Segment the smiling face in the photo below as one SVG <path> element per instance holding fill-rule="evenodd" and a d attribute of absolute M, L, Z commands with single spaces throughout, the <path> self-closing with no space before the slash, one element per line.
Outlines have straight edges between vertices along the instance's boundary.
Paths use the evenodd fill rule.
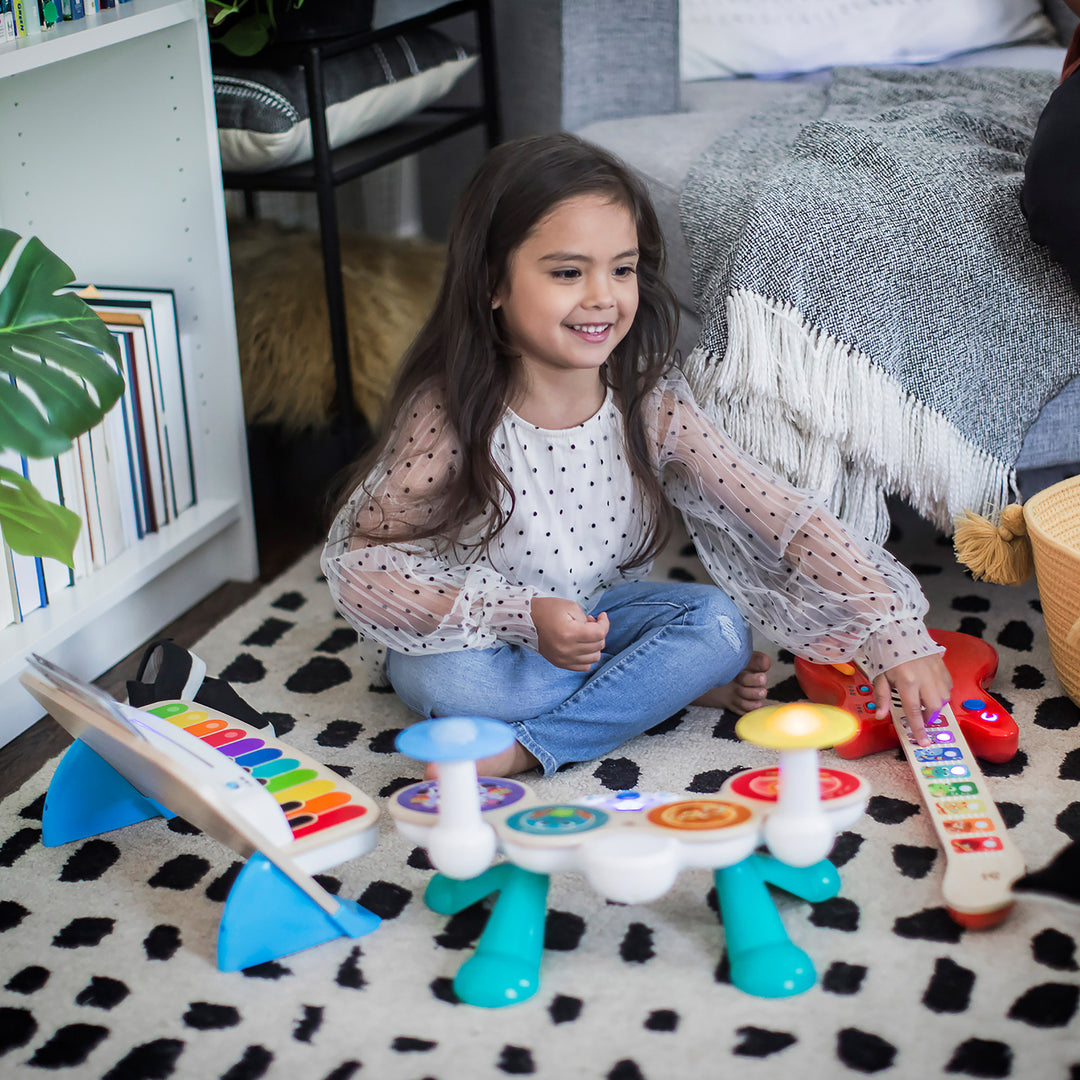
<path fill-rule="evenodd" d="M 507 275 L 494 294 L 491 305 L 500 312 L 508 336 L 528 374 L 550 375 L 560 371 L 597 371 L 629 331 L 638 307 L 638 241 L 634 220 L 627 208 L 603 195 L 581 195 L 564 200 L 539 222 L 511 257 Z"/>

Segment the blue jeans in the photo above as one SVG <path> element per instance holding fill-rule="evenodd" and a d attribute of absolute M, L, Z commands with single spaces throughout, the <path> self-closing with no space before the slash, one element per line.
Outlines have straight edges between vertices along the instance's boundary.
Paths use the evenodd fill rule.
<path fill-rule="evenodd" d="M 387 674 L 398 696 L 410 708 L 424 716 L 477 715 L 498 718 L 514 728 L 518 741 L 537 758 L 546 775 L 565 763 L 595 759 L 664 720 L 712 688 L 730 682 L 748 663 L 753 646 L 750 631 L 730 599 L 714 585 L 633 581 L 607 590 L 590 613 L 608 613 L 610 628 L 601 660 L 585 673 L 556 667 L 534 651 L 515 645 L 433 654 L 387 653 Z"/>

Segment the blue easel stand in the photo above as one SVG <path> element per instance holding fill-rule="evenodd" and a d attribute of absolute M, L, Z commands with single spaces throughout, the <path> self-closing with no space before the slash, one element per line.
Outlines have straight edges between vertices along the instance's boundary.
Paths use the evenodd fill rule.
<path fill-rule="evenodd" d="M 460 968 L 453 984 L 459 1000 L 471 1005 L 493 1008 L 519 1003 L 533 996 L 539 990 L 549 881 L 548 876 L 525 870 L 510 863 L 501 863 L 470 880 L 456 880 L 438 874 L 431 880 L 425 893 L 425 901 L 431 909 L 441 914 L 454 914 L 494 892 L 498 892 L 495 904 L 473 954 Z"/>
<path fill-rule="evenodd" d="M 172 811 L 143 795 L 125 778 L 81 740 L 76 740 L 62 758 L 49 785 L 43 812 L 43 843 L 47 846 L 57 846 L 159 816 L 170 818 L 175 816 Z"/>
<path fill-rule="evenodd" d="M 217 960 L 220 971 L 233 971 L 269 961 L 342 936 L 359 937 L 370 933 L 380 925 L 381 918 L 350 899 L 336 899 L 339 906 L 334 915 L 329 915 L 260 853 L 255 853 L 242 868 L 230 890 L 219 925 Z"/>
<path fill-rule="evenodd" d="M 734 865 L 716 870 L 714 874 L 730 964 L 731 981 L 737 988 L 752 995 L 769 998 L 792 996 L 810 988 L 816 982 L 816 972 L 808 955 L 790 941 L 766 884 L 773 884 L 803 899 L 816 902 L 833 897 L 840 889 L 839 875 L 831 863 L 825 860 L 804 868 L 791 867 L 766 855 L 754 854 Z"/>

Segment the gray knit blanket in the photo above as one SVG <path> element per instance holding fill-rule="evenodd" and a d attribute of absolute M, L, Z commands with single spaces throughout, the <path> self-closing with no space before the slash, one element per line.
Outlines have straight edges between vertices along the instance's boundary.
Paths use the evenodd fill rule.
<path fill-rule="evenodd" d="M 827 84 L 811 85 L 786 114 L 764 116 L 711 147 L 690 172 L 680 205 L 704 332 L 684 367 L 700 400 L 746 449 L 797 484 L 822 492 L 835 512 L 868 536 L 882 540 L 889 530 L 884 495 L 898 494 L 945 531 L 965 507 L 986 514 L 1004 505 L 1015 491 L 1015 463 L 1026 431 L 1041 409 L 1080 369 L 1080 303 L 1065 274 L 1029 237 L 1019 201 L 1025 153 L 1055 79 L 1043 73 L 990 69 L 840 69 Z"/>

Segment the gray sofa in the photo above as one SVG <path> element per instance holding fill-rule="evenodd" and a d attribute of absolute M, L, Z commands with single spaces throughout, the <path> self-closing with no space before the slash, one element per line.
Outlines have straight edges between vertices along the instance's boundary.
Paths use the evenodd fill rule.
<path fill-rule="evenodd" d="M 781 79 L 739 78 L 680 83 L 679 75 L 679 9 L 677 0 L 504 0 L 495 7 L 503 118 L 507 136 L 562 129 L 574 131 L 616 153 L 646 179 L 668 240 L 671 282 L 683 307 L 680 346 L 685 354 L 695 345 L 699 322 L 691 285 L 689 259 L 679 220 L 679 200 L 688 171 L 711 144 L 755 114 L 772 109 L 780 110 L 801 81 L 829 79 L 828 71 Z M 1017 464 L 1025 497 L 1061 476 L 1080 471 L 1080 378 L 1076 378 L 1046 406 L 1027 434 Z M 941 62 L 950 65 L 989 64 L 1058 72 L 1076 19 L 1059 0 L 1044 0 L 1058 34 L 1059 42 L 979 50 Z"/>

